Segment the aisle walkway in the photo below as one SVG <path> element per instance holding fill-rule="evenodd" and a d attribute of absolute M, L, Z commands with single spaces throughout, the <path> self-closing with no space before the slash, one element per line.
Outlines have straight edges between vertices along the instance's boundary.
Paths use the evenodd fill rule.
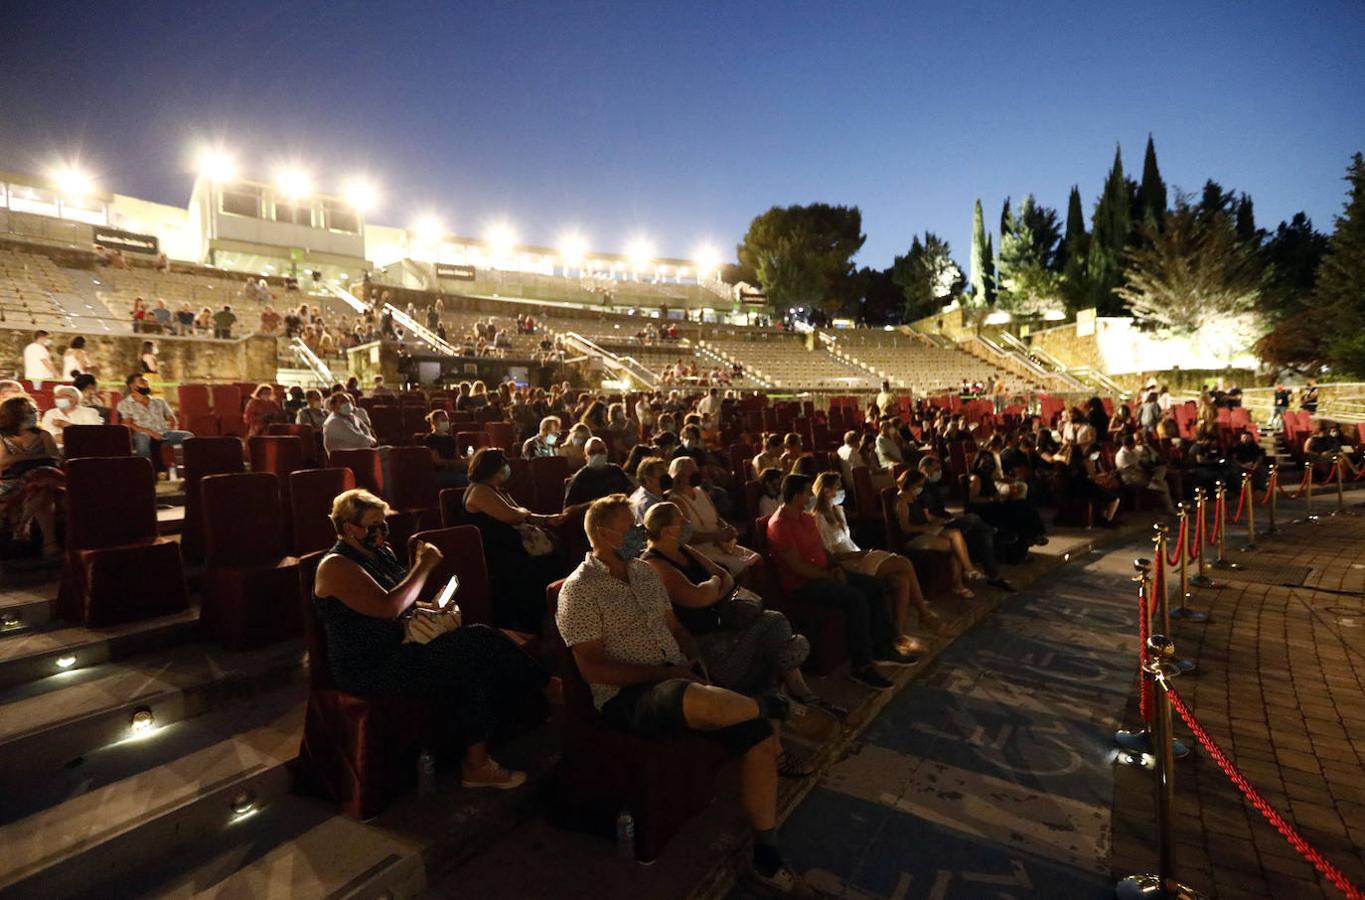
<path fill-rule="evenodd" d="M 1112 736 L 1134 683 L 1134 587 L 1130 581 L 1133 558 L 1150 549 L 1150 544 L 1132 544 L 1079 560 L 1034 591 L 1021 593 L 947 650 L 923 680 L 888 704 L 847 757 L 836 765 L 783 827 L 784 852 L 795 866 L 807 870 L 813 885 L 831 896 L 853 898 L 905 898 L 1112 897 L 1110 809 L 1113 791 Z"/>

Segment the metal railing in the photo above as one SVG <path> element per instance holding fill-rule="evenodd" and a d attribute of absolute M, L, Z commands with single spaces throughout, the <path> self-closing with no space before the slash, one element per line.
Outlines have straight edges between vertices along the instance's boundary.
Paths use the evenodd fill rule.
<path fill-rule="evenodd" d="M 650 389 L 655 389 L 659 386 L 658 379 L 646 366 L 629 356 L 620 356 L 604 349 L 594 342 L 578 333 L 571 331 L 557 335 L 563 342 L 566 347 L 581 353 L 588 357 L 600 359 L 607 369 L 617 374 L 625 374 Z"/>
<path fill-rule="evenodd" d="M 333 374 L 327 365 L 301 338 L 296 336 L 290 341 L 289 346 L 295 356 L 301 360 L 305 366 L 322 385 L 332 385 L 335 381 Z"/>

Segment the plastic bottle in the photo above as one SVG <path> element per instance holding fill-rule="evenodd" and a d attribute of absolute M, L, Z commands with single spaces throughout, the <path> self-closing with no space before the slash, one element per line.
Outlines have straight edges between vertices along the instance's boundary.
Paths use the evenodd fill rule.
<path fill-rule="evenodd" d="M 633 817 L 628 809 L 623 808 L 619 814 L 616 823 L 616 841 L 618 857 L 623 860 L 634 861 L 636 857 L 635 840 L 635 825 Z"/>
<path fill-rule="evenodd" d="M 418 759 L 418 786 L 419 794 L 429 794 L 435 789 L 436 773 L 436 767 L 434 755 L 428 750 L 423 750 Z"/>

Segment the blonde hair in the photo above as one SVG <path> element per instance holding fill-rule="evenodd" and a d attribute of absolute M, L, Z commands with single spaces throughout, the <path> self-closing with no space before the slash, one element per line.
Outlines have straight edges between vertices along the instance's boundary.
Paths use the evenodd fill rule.
<path fill-rule="evenodd" d="M 815 512 L 823 517 L 832 524 L 837 524 L 838 520 L 831 501 L 823 494 L 826 489 L 832 487 L 837 488 L 842 486 L 842 477 L 838 472 L 828 471 L 822 473 L 815 478 L 814 486 L 815 496 Z"/>
<path fill-rule="evenodd" d="M 364 489 L 352 489 L 339 494 L 333 501 L 330 517 L 336 531 L 340 535 L 343 524 L 358 524 L 363 515 L 371 510 L 381 510 L 386 516 L 393 512 L 385 501 Z"/>
<path fill-rule="evenodd" d="M 631 513 L 633 523 L 633 516 L 628 496 L 618 492 L 595 500 L 587 509 L 584 520 L 584 529 L 591 543 L 594 533 L 598 530 L 614 515 L 622 511 Z"/>
<path fill-rule="evenodd" d="M 665 501 L 656 504 L 649 509 L 644 516 L 643 526 L 649 537 L 657 540 L 665 528 L 684 520 L 683 514 L 680 508 L 673 503 Z"/>

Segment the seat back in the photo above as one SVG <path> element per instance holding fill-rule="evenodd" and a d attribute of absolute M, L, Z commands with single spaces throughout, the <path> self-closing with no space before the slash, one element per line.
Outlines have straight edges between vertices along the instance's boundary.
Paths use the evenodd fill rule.
<path fill-rule="evenodd" d="M 131 430 L 121 425 L 68 425 L 63 431 L 64 459 L 68 461 L 82 458 L 132 456 Z"/>
<path fill-rule="evenodd" d="M 209 475 L 244 472 L 244 466 L 241 441 L 235 437 L 193 437 L 183 443 L 184 463 L 184 486 L 186 501 L 181 543 L 182 553 L 188 561 L 202 561 L 204 534 L 200 485 L 202 478 Z"/>
<path fill-rule="evenodd" d="M 373 405 L 368 411 L 375 435 L 381 444 L 395 444 L 400 443 L 403 432 L 401 414 L 398 407 L 392 404 Z"/>
<path fill-rule="evenodd" d="M 455 436 L 458 453 L 465 454 L 470 447 L 477 450 L 489 445 L 488 435 L 483 431 L 458 431 Z"/>
<path fill-rule="evenodd" d="M 437 488 L 434 463 L 430 450 L 424 447 L 392 447 L 389 452 L 390 481 L 388 499 L 393 508 L 402 511 L 411 510 L 434 509 L 438 506 Z"/>
<path fill-rule="evenodd" d="M 531 508 L 534 502 L 534 485 L 532 481 L 529 460 L 517 457 L 507 459 L 508 466 L 511 470 L 511 477 L 504 487 L 517 503 L 527 508 Z"/>
<path fill-rule="evenodd" d="M 266 426 L 265 435 L 294 435 L 300 437 L 304 444 L 304 463 L 310 467 L 315 466 L 319 461 L 320 441 L 318 433 L 310 425 L 290 423 L 273 423 Z"/>
<path fill-rule="evenodd" d="M 178 406 L 177 410 L 180 421 L 188 423 L 197 417 L 211 415 L 211 410 L 212 397 L 208 384 L 182 384 L 177 387 Z"/>
<path fill-rule="evenodd" d="M 223 434 L 241 436 L 246 432 L 242 418 L 243 406 L 241 389 L 235 384 L 216 384 L 211 386 L 214 414 L 220 418 Z"/>
<path fill-rule="evenodd" d="M 67 485 L 65 496 L 66 522 L 66 545 L 68 550 L 88 550 L 105 548 L 153 540 L 158 536 L 156 512 L 155 473 L 149 460 L 134 456 L 82 458 L 68 461 L 65 466 Z"/>
<path fill-rule="evenodd" d="M 567 458 L 556 456 L 551 457 L 536 457 L 529 460 L 529 464 L 532 483 L 533 511 L 544 514 L 552 514 L 563 510 L 564 482 L 569 475 Z"/>
<path fill-rule="evenodd" d="M 443 526 L 447 528 L 462 524 L 464 515 L 464 508 L 463 504 L 466 488 L 449 488 L 439 491 L 439 504 Z"/>
<path fill-rule="evenodd" d="M 268 471 L 206 476 L 201 483 L 205 537 L 205 558 L 209 567 L 267 565 L 275 564 L 285 555 L 281 524 L 279 478 Z"/>
<path fill-rule="evenodd" d="M 427 411 L 425 404 L 413 406 L 408 397 L 404 397 L 402 406 L 400 408 L 400 426 L 402 434 L 409 434 L 424 433 L 428 431 L 427 424 L 425 418 Z"/>
<path fill-rule="evenodd" d="M 485 425 L 484 431 L 487 436 L 488 446 L 500 448 L 510 454 L 515 443 L 515 429 L 511 422 L 490 422 Z"/>
<path fill-rule="evenodd" d="M 378 496 L 384 496 L 383 472 L 380 455 L 376 449 L 353 449 L 351 450 L 334 450 L 329 457 L 330 466 L 350 469 L 353 474 L 356 486 L 363 488 Z"/>
<path fill-rule="evenodd" d="M 349 469 L 338 467 L 300 470 L 290 473 L 288 494 L 294 553 L 301 556 L 330 548 L 336 541 L 336 533 L 330 519 L 332 503 L 336 496 L 355 487 L 354 475 Z"/>
<path fill-rule="evenodd" d="M 315 691 L 336 689 L 331 673 L 325 633 L 317 615 L 313 600 L 313 587 L 317 569 L 328 551 L 320 550 L 300 556 L 298 566 L 299 590 L 306 648 L 308 653 L 309 685 Z"/>
<path fill-rule="evenodd" d="M 295 435 L 258 435 L 248 439 L 248 448 L 252 471 L 270 473 L 276 476 L 281 487 L 285 486 L 289 474 L 305 467 L 306 447 L 303 438 Z"/>
<path fill-rule="evenodd" d="M 418 532 L 409 539 L 407 550 L 409 559 L 413 558 L 417 541 L 425 541 L 434 545 L 441 551 L 443 558 L 428 578 L 421 596 L 422 600 L 433 600 L 452 575 L 460 577 L 460 585 L 453 601 L 459 605 L 465 624 L 494 625 L 493 600 L 480 531 L 473 525 L 464 525 Z"/>

